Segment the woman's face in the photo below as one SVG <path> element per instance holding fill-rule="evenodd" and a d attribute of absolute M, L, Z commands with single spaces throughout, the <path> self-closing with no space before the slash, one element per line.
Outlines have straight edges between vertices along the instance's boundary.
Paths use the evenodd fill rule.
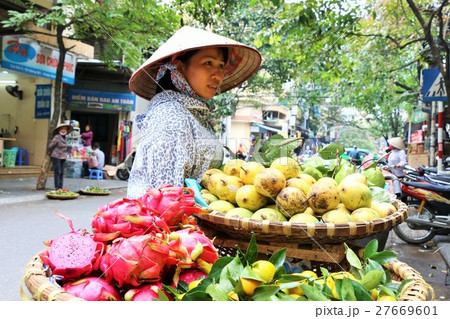
<path fill-rule="evenodd" d="M 85 126 L 85 131 L 89 131 L 90 130 L 90 126 L 88 125 Z"/>
<path fill-rule="evenodd" d="M 208 48 L 200 50 L 192 56 L 186 65 L 177 59 L 176 64 L 177 68 L 187 81 L 193 90 L 201 97 L 207 99 L 214 97 L 218 89 L 221 85 L 224 77 L 225 63 L 223 55 L 221 50 L 217 48 Z"/>
<path fill-rule="evenodd" d="M 64 136 L 67 132 L 67 127 L 63 126 L 65 127 L 61 127 L 59 130 L 59 132 L 63 134 Z"/>

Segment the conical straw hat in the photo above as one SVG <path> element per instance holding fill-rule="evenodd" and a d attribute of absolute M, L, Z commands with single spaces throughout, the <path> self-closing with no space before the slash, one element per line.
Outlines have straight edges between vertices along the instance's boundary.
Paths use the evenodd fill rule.
<path fill-rule="evenodd" d="M 394 147 L 398 149 L 405 150 L 405 146 L 403 140 L 399 137 L 394 137 L 389 139 L 388 138 L 388 143 Z"/>
<path fill-rule="evenodd" d="M 55 128 L 53 131 L 54 134 L 57 134 L 59 129 L 63 127 L 67 127 L 67 134 L 71 133 L 73 130 L 73 126 L 69 124 L 65 123 L 59 123 Z"/>
<path fill-rule="evenodd" d="M 255 49 L 225 37 L 210 32 L 186 26 L 180 29 L 160 47 L 154 53 L 138 70 L 134 72 L 129 81 L 129 87 L 132 92 L 141 97 L 150 100 L 156 93 L 157 84 L 155 78 L 160 65 L 164 60 L 176 54 L 187 51 L 211 47 L 228 47 L 233 49 L 230 58 L 235 61 L 240 61 L 232 72 L 225 75 L 221 88 L 221 93 L 236 87 L 251 77 L 258 69 L 261 63 L 261 54 Z"/>

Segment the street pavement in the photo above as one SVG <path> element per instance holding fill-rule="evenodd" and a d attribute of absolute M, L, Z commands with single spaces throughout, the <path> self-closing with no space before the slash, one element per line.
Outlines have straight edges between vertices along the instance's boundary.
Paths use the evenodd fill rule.
<path fill-rule="evenodd" d="M 99 207 L 116 199 L 126 197 L 126 190 L 127 182 L 119 180 L 97 180 L 65 178 L 64 187 L 76 192 L 88 186 L 97 186 L 111 190 L 111 196 L 88 196 L 82 195 L 75 200 L 48 200 L 45 195 L 47 191 L 54 190 L 52 177 L 47 180 L 46 190 L 39 191 L 35 190 L 37 178 L 0 179 L 0 212 L 2 219 L 0 226 L 0 241 L 2 245 L 0 257 L 4 262 L 0 263 L 0 301 L 9 301 L 20 300 L 19 289 L 19 283 L 23 275 L 25 266 L 31 257 L 44 248 L 42 242 L 58 237 L 69 230 L 68 226 L 65 221 L 57 217 L 54 212 L 56 208 L 72 220 L 76 229 L 85 228 L 90 230 L 90 220 Z M 438 236 L 432 241 L 423 245 L 413 245 L 405 243 L 401 240 L 391 230 L 385 249 L 396 252 L 400 261 L 404 262 L 419 272 L 427 282 L 434 288 L 436 300 L 450 301 L 450 280 L 447 274 L 450 257 L 450 236 Z M 14 243 L 14 245 L 6 245 L 2 243 Z"/>

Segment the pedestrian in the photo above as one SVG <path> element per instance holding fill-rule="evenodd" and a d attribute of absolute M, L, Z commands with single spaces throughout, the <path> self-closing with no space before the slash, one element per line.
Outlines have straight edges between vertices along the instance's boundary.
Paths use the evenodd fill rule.
<path fill-rule="evenodd" d="M 85 127 L 85 133 L 84 131 L 81 135 L 83 147 L 91 147 L 93 138 L 93 133 L 89 124 L 88 123 Z"/>
<path fill-rule="evenodd" d="M 388 161 L 388 165 L 391 169 L 391 171 L 395 176 L 400 177 L 404 177 L 405 175 L 404 167 L 405 167 L 407 163 L 407 159 L 405 149 L 405 145 L 403 141 L 400 137 L 394 137 L 388 140 L 389 145 L 393 147 L 389 154 Z"/>
<path fill-rule="evenodd" d="M 92 169 L 102 170 L 104 166 L 105 162 L 105 156 L 104 152 L 100 149 L 100 145 L 98 142 L 94 142 L 92 146 L 92 151 L 87 161 L 83 161 L 84 176 L 89 176 L 89 170 Z"/>
<path fill-rule="evenodd" d="M 357 165 L 359 165 L 361 164 L 361 160 L 359 150 L 358 152 L 357 146 L 354 146 L 354 149 L 350 152 L 349 156 L 350 155 L 351 162 L 353 162 Z"/>
<path fill-rule="evenodd" d="M 141 138 L 137 147 L 134 161 L 128 182 L 127 198 L 136 198 L 144 194 L 147 189 L 167 184 L 183 187 L 186 177 L 200 181 L 203 174 L 208 168 L 218 168 L 223 162 L 223 146 L 214 134 L 210 121 L 212 117 L 207 101 L 217 95 L 238 86 L 252 76 L 258 69 L 261 63 L 261 56 L 257 50 L 225 37 L 192 27 L 182 27 L 155 52 L 132 76 L 129 82 L 130 90 L 134 93 L 151 101 L 145 113 L 136 116 L 135 123 L 140 132 Z"/>
<path fill-rule="evenodd" d="M 54 135 L 48 146 L 48 153 L 51 157 L 54 173 L 54 185 L 56 190 L 63 188 L 63 182 L 64 168 L 65 162 L 68 157 L 66 135 L 73 131 L 73 127 L 68 124 L 61 123 L 54 129 L 53 133 Z"/>

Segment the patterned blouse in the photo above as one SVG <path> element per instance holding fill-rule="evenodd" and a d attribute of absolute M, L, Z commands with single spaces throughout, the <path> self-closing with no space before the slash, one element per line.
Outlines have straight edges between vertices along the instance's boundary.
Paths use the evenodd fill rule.
<path fill-rule="evenodd" d="M 48 151 L 51 157 L 61 159 L 67 159 L 68 155 L 66 151 L 67 147 L 66 137 L 61 135 L 58 133 L 53 137 L 48 146 Z"/>
<path fill-rule="evenodd" d="M 127 198 L 136 198 L 144 194 L 147 188 L 153 188 L 165 184 L 183 186 L 185 178 L 192 178 L 200 181 L 203 174 L 208 168 L 218 168 L 223 162 L 223 149 L 221 144 L 209 128 L 210 111 L 205 103 L 184 94 L 172 91 L 164 91 L 152 98 L 145 114 L 136 116 L 135 122 L 140 132 L 141 139 L 137 147 L 133 165 L 128 182 Z"/>

